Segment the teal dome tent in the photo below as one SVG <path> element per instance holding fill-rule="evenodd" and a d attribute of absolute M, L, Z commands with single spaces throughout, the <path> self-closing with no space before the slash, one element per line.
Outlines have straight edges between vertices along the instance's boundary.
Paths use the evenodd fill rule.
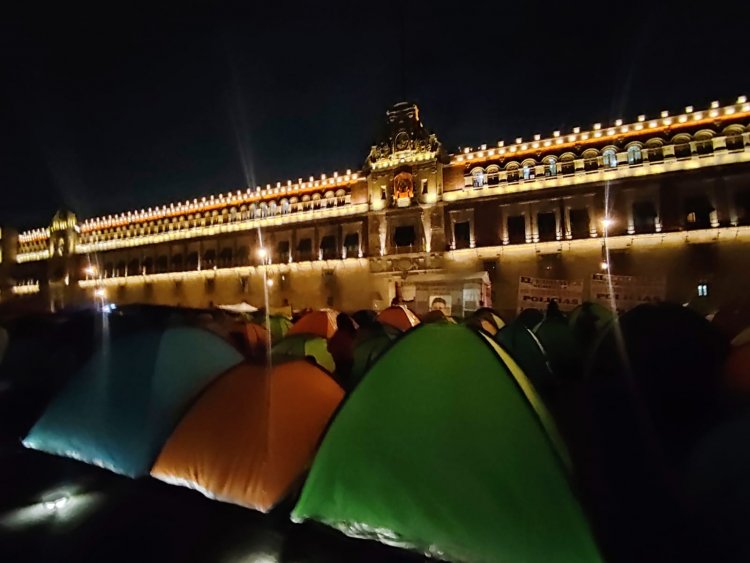
<path fill-rule="evenodd" d="M 292 516 L 295 521 L 314 519 L 336 528 L 351 536 L 364 537 L 418 550 L 443 559 L 464 561 L 593 562 L 602 561 L 583 513 L 570 488 L 566 468 L 566 454 L 549 417 L 527 379 L 507 353 L 489 339 L 464 326 L 438 323 L 418 327 L 403 336 L 376 362 L 340 410 L 325 437 Z"/>
<path fill-rule="evenodd" d="M 47 408 L 23 441 L 26 447 L 87 462 L 130 477 L 146 476 L 165 441 L 188 405 L 214 378 L 243 359 L 240 353 L 218 336 L 199 328 L 178 327 L 161 330 L 143 330 L 105 343 L 73 377 Z"/>

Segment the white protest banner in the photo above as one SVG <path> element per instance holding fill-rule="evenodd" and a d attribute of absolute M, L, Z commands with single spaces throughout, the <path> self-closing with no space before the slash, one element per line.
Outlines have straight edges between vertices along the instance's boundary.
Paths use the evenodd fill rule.
<path fill-rule="evenodd" d="M 570 311 L 583 302 L 583 280 L 560 280 L 544 279 L 525 276 L 521 276 L 519 280 L 518 301 L 518 312 L 529 307 L 545 311 L 550 301 L 556 300 L 561 311 Z"/>
<path fill-rule="evenodd" d="M 590 293 L 591 301 L 597 303 L 621 313 L 643 303 L 651 303 L 663 301 L 666 295 L 666 278 L 626 276 L 597 273 L 592 275 Z"/>

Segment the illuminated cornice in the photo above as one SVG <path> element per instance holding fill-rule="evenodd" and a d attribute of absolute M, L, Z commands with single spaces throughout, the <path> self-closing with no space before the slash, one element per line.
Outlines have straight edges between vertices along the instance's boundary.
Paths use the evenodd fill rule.
<path fill-rule="evenodd" d="M 692 106 L 686 107 L 684 113 L 670 117 L 667 111 L 661 112 L 661 117 L 648 120 L 641 114 L 635 123 L 623 124 L 621 119 L 616 120 L 614 125 L 602 128 L 601 124 L 594 124 L 591 130 L 581 132 L 579 127 L 575 127 L 571 134 L 563 134 L 559 131 L 554 131 L 552 137 L 543 139 L 537 133 L 531 142 L 517 138 L 515 143 L 508 146 L 501 140 L 496 147 L 487 148 L 486 144 L 476 151 L 466 148 L 463 153 L 451 155 L 451 165 L 463 165 L 495 159 L 521 159 L 534 156 L 541 151 L 561 150 L 612 143 L 616 141 L 642 137 L 646 134 L 660 134 L 713 125 L 717 122 L 740 120 L 750 118 L 750 104 L 745 96 L 740 96 L 735 104 L 722 107 L 716 102 L 712 102 L 709 108 L 703 111 L 695 111 Z"/>
<path fill-rule="evenodd" d="M 130 236 L 126 238 L 88 243 L 79 243 L 76 247 L 75 253 L 81 254 L 167 242 L 228 233 L 232 233 L 276 226 L 280 226 L 315 220 L 340 217 L 360 214 L 367 212 L 367 203 L 363 204 L 350 204 L 322 209 L 298 212 L 257 219 L 231 222 L 202 227 L 195 227 L 170 231 L 164 233 L 136 236 Z"/>
<path fill-rule="evenodd" d="M 79 280 L 78 285 L 82 288 L 92 288 L 128 285 L 140 285 L 146 283 L 171 282 L 178 282 L 199 279 L 234 278 L 242 276 L 261 275 L 265 269 L 266 275 L 317 270 L 325 270 L 363 266 L 367 264 L 367 258 L 339 258 L 332 259 L 286 263 L 254 266 L 219 267 L 197 270 L 148 274 L 139 274 L 106 278 Z"/>
<path fill-rule="evenodd" d="M 47 240 L 50 236 L 50 232 L 48 228 L 39 228 L 26 231 L 18 234 L 18 242 L 21 244 L 43 240 Z"/>
<path fill-rule="evenodd" d="M 98 230 L 167 218 L 188 214 L 217 210 L 233 206 L 238 206 L 316 192 L 350 187 L 359 181 L 359 174 L 348 169 L 346 175 L 340 175 L 335 171 L 331 177 L 324 174 L 317 180 L 311 176 L 307 182 L 300 179 L 294 183 L 288 179 L 285 185 L 278 181 L 274 188 L 268 183 L 265 188 L 258 186 L 254 189 L 248 188 L 244 191 L 240 190 L 176 203 L 172 203 L 158 207 L 131 211 L 115 215 L 111 215 L 88 219 L 81 224 L 81 232 L 86 233 Z"/>
<path fill-rule="evenodd" d="M 34 294 L 39 292 L 40 290 L 39 282 L 35 281 L 27 283 L 21 284 L 12 287 L 11 290 L 12 294 L 21 295 Z"/>
<path fill-rule="evenodd" d="M 45 248 L 45 250 L 29 252 L 17 253 L 17 262 L 21 263 L 25 262 L 29 262 L 43 260 L 49 258 L 49 250 Z"/>

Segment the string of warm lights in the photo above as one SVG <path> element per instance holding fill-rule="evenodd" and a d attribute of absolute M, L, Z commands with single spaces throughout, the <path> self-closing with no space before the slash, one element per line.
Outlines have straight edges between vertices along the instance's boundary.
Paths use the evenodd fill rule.
<path fill-rule="evenodd" d="M 681 115 L 670 116 L 668 111 L 661 111 L 661 118 L 648 120 L 645 115 L 639 115 L 636 122 L 624 124 L 622 119 L 617 119 L 613 126 L 602 129 L 602 123 L 595 123 L 590 131 L 581 132 L 580 127 L 574 127 L 571 134 L 565 135 L 558 131 L 554 131 L 551 138 L 542 139 L 540 134 L 534 135 L 533 141 L 524 142 L 522 138 L 516 138 L 514 144 L 505 147 L 504 141 L 499 141 L 496 148 L 488 148 L 486 144 L 475 150 L 469 147 L 464 148 L 463 153 L 450 156 L 452 163 L 467 163 L 510 154 L 517 156 L 536 153 L 540 149 L 553 147 L 557 149 L 583 143 L 599 143 L 619 137 L 639 136 L 645 131 L 660 132 L 666 129 L 678 129 L 713 123 L 717 120 L 721 121 L 746 117 L 750 117 L 750 104 L 745 96 L 739 96 L 735 104 L 721 107 L 718 101 L 713 101 L 705 111 L 695 111 L 693 106 L 687 106 Z"/>
<path fill-rule="evenodd" d="M 115 215 L 110 215 L 88 219 L 81 224 L 81 232 L 87 232 L 130 224 L 130 223 L 148 221 L 191 213 L 211 211 L 233 206 L 272 200 L 284 195 L 299 195 L 327 188 L 341 188 L 349 186 L 361 180 L 358 173 L 347 170 L 344 176 L 335 171 L 330 177 L 323 173 L 319 179 L 310 176 L 308 181 L 304 181 L 300 178 L 295 182 L 289 180 L 284 184 L 276 182 L 275 186 L 268 184 L 264 187 L 258 186 L 254 189 L 251 188 L 193 199 L 152 208 L 130 211 Z"/>

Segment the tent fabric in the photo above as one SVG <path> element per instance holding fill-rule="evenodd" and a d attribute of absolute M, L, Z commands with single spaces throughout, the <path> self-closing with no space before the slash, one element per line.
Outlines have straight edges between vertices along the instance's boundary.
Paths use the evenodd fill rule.
<path fill-rule="evenodd" d="M 353 389 L 361 380 L 367 371 L 387 348 L 400 336 L 401 332 L 396 328 L 389 325 L 380 324 L 376 322 L 372 325 L 360 328 L 355 338 L 355 342 L 353 356 L 353 363 L 348 388 Z"/>
<path fill-rule="evenodd" d="M 497 312 L 488 307 L 483 307 L 473 312 L 464 322 L 466 325 L 476 329 L 481 329 L 493 337 L 497 334 L 498 330 L 505 326 L 505 322 Z"/>
<path fill-rule="evenodd" d="M 591 302 L 585 302 L 572 310 L 568 315 L 568 324 L 575 332 L 586 324 L 586 317 L 589 316 L 594 328 L 597 333 L 603 330 L 615 317 L 612 311 L 600 304 Z"/>
<path fill-rule="evenodd" d="M 327 432 L 292 516 L 295 521 L 315 519 L 353 536 L 378 539 L 386 543 L 412 548 L 443 559 L 468 561 L 581 562 L 602 561 L 582 511 L 570 488 L 565 469 L 547 429 L 553 426 L 520 369 L 500 347 L 462 325 L 437 323 L 418 327 L 403 336 L 377 362 L 340 409 Z"/>
<path fill-rule="evenodd" d="M 538 392 L 543 396 L 547 395 L 555 386 L 555 380 L 544 349 L 539 340 L 524 324 L 517 319 L 501 328 L 494 337 L 495 341 L 506 349 L 528 377 Z"/>
<path fill-rule="evenodd" d="M 419 318 L 410 310 L 406 306 L 400 305 L 393 305 L 395 306 L 390 306 L 383 310 L 377 317 L 378 322 L 392 326 L 402 331 L 405 331 L 419 324 L 420 322 Z"/>
<path fill-rule="evenodd" d="M 164 446 L 150 474 L 156 478 L 198 490 L 209 497 L 266 512 L 280 502 L 309 466 L 326 425 L 343 397 L 343 390 L 321 369 L 305 361 L 297 361 L 275 366 L 270 373 L 265 366 L 240 364 L 223 375 L 204 392 L 181 421 Z"/>
<path fill-rule="evenodd" d="M 582 356 L 580 347 L 568 322 L 564 317 L 551 317 L 545 319 L 534 329 L 534 333 L 545 351 L 554 374 L 559 377 L 578 377 L 582 369 Z"/>
<path fill-rule="evenodd" d="M 336 323 L 337 312 L 329 309 L 322 309 L 324 310 L 313 311 L 305 315 L 294 324 L 288 331 L 288 335 L 305 334 L 309 334 L 328 339 L 334 334 L 337 329 L 337 321 Z"/>
<path fill-rule="evenodd" d="M 258 308 L 251 305 L 244 301 L 236 304 L 219 305 L 218 308 L 235 313 L 246 313 L 248 314 L 257 312 Z"/>
<path fill-rule="evenodd" d="M 205 330 L 189 327 L 176 327 L 162 331 L 146 330 L 107 343 L 76 373 L 35 424 L 23 442 L 26 447 L 91 463 L 131 477 L 147 474 L 163 443 L 188 404 L 211 380 L 243 359 L 240 353 L 217 336 Z"/>
<path fill-rule="evenodd" d="M 292 326 L 292 322 L 286 317 L 281 315 L 271 315 L 266 319 L 265 315 L 253 315 L 253 322 L 266 328 L 270 334 L 272 343 L 276 343 L 286 336 L 289 330 Z"/>
<path fill-rule="evenodd" d="M 306 357 L 314 358 L 315 362 L 320 366 L 330 372 L 335 371 L 335 363 L 333 358 L 328 349 L 328 344 L 327 340 L 318 336 L 307 334 L 292 334 L 287 336 L 279 342 L 273 346 L 271 351 L 272 361 L 276 363 L 289 361 L 291 359 L 302 359 Z"/>
<path fill-rule="evenodd" d="M 544 320 L 544 313 L 537 309 L 527 308 L 522 310 L 516 319 L 521 322 L 528 328 L 532 330 Z"/>

